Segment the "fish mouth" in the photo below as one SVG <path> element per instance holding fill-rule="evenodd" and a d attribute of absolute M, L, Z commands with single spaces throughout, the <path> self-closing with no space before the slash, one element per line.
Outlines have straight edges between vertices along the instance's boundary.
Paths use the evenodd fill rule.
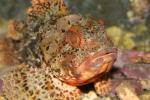
<path fill-rule="evenodd" d="M 110 70 L 113 64 L 117 57 L 117 49 L 110 49 L 112 50 L 103 51 L 99 51 L 95 53 L 91 54 L 90 54 L 86 57 L 84 59 L 80 65 L 78 65 L 74 71 L 74 74 L 70 76 L 71 75 L 60 76 L 59 79 L 64 82 L 71 85 L 75 86 L 79 86 L 84 85 L 90 83 L 94 81 L 100 77 L 101 77 Z"/>

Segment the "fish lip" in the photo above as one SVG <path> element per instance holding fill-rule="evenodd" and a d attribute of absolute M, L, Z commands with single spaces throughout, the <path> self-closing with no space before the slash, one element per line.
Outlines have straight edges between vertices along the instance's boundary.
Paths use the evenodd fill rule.
<path fill-rule="evenodd" d="M 112 54 L 116 54 L 117 56 L 117 49 L 115 48 L 107 50 L 103 51 L 105 50 L 102 50 L 97 52 L 92 55 L 89 55 L 89 57 L 93 58 L 93 59 L 97 57 L 101 57 L 106 56 Z M 115 56 L 114 58 L 116 58 Z"/>
<path fill-rule="evenodd" d="M 79 86 L 84 85 L 90 83 L 94 81 L 100 76 L 104 73 L 109 71 L 107 71 L 109 69 L 111 68 L 106 68 L 106 72 L 105 70 L 104 72 L 100 73 L 99 71 L 103 68 L 99 67 L 97 71 L 95 71 L 95 75 L 94 73 L 91 77 L 86 79 L 82 79 L 82 75 L 78 77 L 66 76 L 68 78 L 63 77 L 59 77 L 60 80 L 68 84 L 75 86 Z M 107 56 L 108 56 L 112 57 L 110 61 L 110 62 L 108 60 L 108 64 L 109 63 L 114 62 L 116 60 L 117 56 L 117 49 L 113 48 L 115 49 L 111 49 L 106 51 L 99 51 L 93 54 L 94 55 L 89 55 L 88 57 L 84 59 L 82 63 L 76 68 L 80 68 L 78 67 L 82 68 L 87 66 L 86 65 L 85 63 L 89 63 L 94 59 L 99 58 L 97 57 L 102 58 L 103 58 Z M 78 69 L 79 71 L 81 70 L 79 69 Z"/>

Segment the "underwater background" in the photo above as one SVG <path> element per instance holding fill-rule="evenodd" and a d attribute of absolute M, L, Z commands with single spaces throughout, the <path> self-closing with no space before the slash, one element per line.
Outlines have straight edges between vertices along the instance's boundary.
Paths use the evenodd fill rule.
<path fill-rule="evenodd" d="M 104 20 L 106 29 L 108 35 L 117 47 L 121 49 L 130 49 L 135 50 L 150 51 L 150 4 L 149 0 L 65 0 L 66 3 L 71 11 L 71 12 L 75 13 L 79 13 L 84 16 L 88 16 L 98 20 L 100 19 Z M 0 33 L 5 33 L 7 30 L 7 21 L 13 18 L 18 19 L 24 19 L 26 15 L 25 14 L 26 9 L 31 5 L 29 0 L 0 0 Z"/>

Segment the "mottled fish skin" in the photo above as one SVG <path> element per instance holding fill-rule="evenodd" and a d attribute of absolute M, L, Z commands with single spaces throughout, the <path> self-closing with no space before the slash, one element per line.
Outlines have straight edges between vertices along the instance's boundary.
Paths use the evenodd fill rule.
<path fill-rule="evenodd" d="M 18 65 L 17 68 L 9 72 L 1 78 L 3 81 L 3 87 L 2 96 L 7 100 L 46 100 L 58 100 L 56 99 L 63 100 L 79 100 L 80 98 L 80 90 L 75 87 L 63 83 L 54 76 L 51 74 L 51 70 L 50 68 L 43 65 L 42 64 L 41 68 L 32 68 L 28 66 L 24 65 Z"/>
<path fill-rule="evenodd" d="M 81 92 L 76 86 L 87 84 L 92 82 L 97 83 L 96 87 L 99 93 L 101 92 L 101 88 L 98 88 L 101 83 L 99 78 L 101 77 L 110 70 L 112 65 L 116 58 L 117 50 L 112 43 L 108 38 L 104 29 L 103 21 L 96 21 L 90 18 L 83 17 L 77 14 L 71 14 L 67 9 L 63 0 L 32 0 L 32 5 L 27 11 L 28 16 L 26 21 L 17 21 L 11 20 L 9 24 L 9 32 L 7 35 L 9 42 L 13 44 L 13 54 L 17 55 L 18 62 L 13 64 L 13 65 L 17 66 L 12 70 L 8 70 L 4 74 L 0 76 L 0 79 L 3 80 L 3 88 L 1 96 L 8 100 L 71 100 L 81 100 Z"/>

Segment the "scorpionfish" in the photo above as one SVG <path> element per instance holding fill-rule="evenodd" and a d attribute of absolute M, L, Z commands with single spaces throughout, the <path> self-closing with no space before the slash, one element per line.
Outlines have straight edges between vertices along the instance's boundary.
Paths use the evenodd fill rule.
<path fill-rule="evenodd" d="M 63 0 L 32 0 L 32 5 L 27 11 L 27 17 L 25 21 L 17 20 L 10 20 L 8 26 L 8 34 L 0 39 L 0 53 L 3 57 L 0 62 L 10 66 L 5 68 L 1 71 L 0 78 L 3 82 L 2 91 L 0 94 L 5 100 L 82 100 L 82 92 L 79 87 L 90 83 L 94 83 L 95 91 L 100 95 L 106 95 L 109 91 L 109 86 L 111 82 L 110 78 L 106 76 L 110 69 L 116 58 L 117 52 L 116 48 L 108 37 L 106 33 L 104 28 L 103 21 L 81 16 L 80 14 L 73 14 L 69 12 Z"/>

